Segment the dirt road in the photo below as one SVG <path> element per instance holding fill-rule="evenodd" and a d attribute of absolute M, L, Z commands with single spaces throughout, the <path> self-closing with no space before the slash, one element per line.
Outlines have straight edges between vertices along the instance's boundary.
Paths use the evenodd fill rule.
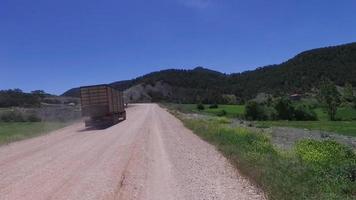
<path fill-rule="evenodd" d="M 245 179 L 240 176 L 226 160 L 213 147 L 200 139 L 183 126 L 181 122 L 157 105 L 153 104 L 143 104 L 133 106 L 128 109 L 128 120 L 104 130 L 85 130 L 82 123 L 75 124 L 47 135 L 11 144 L 0 148 L 0 199 L 17 200 L 25 199 L 30 200 L 54 199 L 79 200 L 121 199 L 126 200 L 134 199 L 149 200 L 167 200 L 238 199 L 263 199 L 262 194 Z"/>

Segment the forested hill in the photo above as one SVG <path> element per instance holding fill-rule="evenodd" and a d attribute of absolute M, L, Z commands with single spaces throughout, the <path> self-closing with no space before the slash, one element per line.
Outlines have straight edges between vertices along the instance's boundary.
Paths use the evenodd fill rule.
<path fill-rule="evenodd" d="M 255 70 L 231 74 L 225 74 L 200 67 L 190 70 L 186 70 L 172 69 L 154 72 L 132 80 L 112 83 L 113 86 L 121 90 L 125 90 L 134 86 L 141 85 L 149 85 L 154 86 L 157 82 L 164 83 L 167 90 L 176 91 L 170 93 L 160 94 L 156 91 L 147 95 L 154 95 L 156 100 L 179 101 L 187 102 L 188 101 L 222 101 L 220 97 L 224 94 L 233 94 L 242 99 L 248 99 L 253 97 L 260 92 L 274 93 L 302 93 L 318 87 L 320 80 L 324 78 L 328 78 L 341 86 L 348 82 L 356 87 L 356 42 L 344 45 L 322 48 L 306 51 L 283 63 L 276 65 L 261 67 Z M 76 96 L 78 93 L 78 89 L 72 89 L 63 94 L 67 96 Z"/>
<path fill-rule="evenodd" d="M 255 94 L 258 92 L 267 92 L 271 93 L 282 92 L 286 93 L 295 92 L 303 92 L 308 91 L 314 87 L 318 87 L 320 80 L 324 77 L 333 81 L 338 85 L 344 85 L 345 82 L 349 82 L 354 85 L 356 85 L 356 43 L 347 44 L 339 46 L 322 48 L 303 52 L 291 59 L 281 64 L 263 67 L 255 70 L 231 75 L 231 79 L 238 91 L 242 93 L 243 96 L 250 96 Z"/>

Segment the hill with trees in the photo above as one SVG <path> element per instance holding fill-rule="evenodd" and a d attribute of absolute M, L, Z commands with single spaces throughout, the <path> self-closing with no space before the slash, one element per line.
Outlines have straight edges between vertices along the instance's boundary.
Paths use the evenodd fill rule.
<path fill-rule="evenodd" d="M 140 84 L 141 88 L 140 91 L 146 94 L 142 96 L 150 96 L 149 101 L 169 101 L 187 103 L 203 102 L 206 103 L 226 103 L 228 97 L 234 95 L 237 102 L 244 101 L 253 98 L 259 93 L 263 92 L 275 95 L 310 92 L 319 88 L 320 82 L 324 79 L 329 79 L 337 85 L 344 86 L 347 82 L 356 87 L 356 43 L 348 44 L 316 49 L 303 52 L 287 61 L 280 64 L 260 67 L 252 71 L 247 71 L 240 73 L 226 74 L 200 67 L 191 70 L 171 69 L 155 72 L 130 80 L 122 81 L 111 83 L 111 85 L 120 90 L 127 90 Z M 79 96 L 78 88 L 74 88 L 64 93 L 63 96 Z M 153 89 L 157 83 L 165 84 L 166 91 L 161 92 Z M 138 102 L 140 97 L 130 100 Z M 150 89 L 144 90 L 148 85 Z"/>

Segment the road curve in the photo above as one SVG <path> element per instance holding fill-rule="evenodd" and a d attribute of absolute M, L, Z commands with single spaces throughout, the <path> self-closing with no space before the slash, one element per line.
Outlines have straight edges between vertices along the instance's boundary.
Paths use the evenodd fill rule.
<path fill-rule="evenodd" d="M 214 147 L 204 142 L 183 126 L 181 122 L 156 104 L 137 104 L 127 109 L 128 115 L 127 120 L 105 130 L 85 130 L 82 123 L 75 124 L 43 136 L 0 147 L 0 200 L 43 200 L 47 199 L 72 200 L 175 200 L 228 199 L 226 200 L 264 199 L 262 194 L 244 178 L 239 175 L 223 156 L 216 151 Z"/>

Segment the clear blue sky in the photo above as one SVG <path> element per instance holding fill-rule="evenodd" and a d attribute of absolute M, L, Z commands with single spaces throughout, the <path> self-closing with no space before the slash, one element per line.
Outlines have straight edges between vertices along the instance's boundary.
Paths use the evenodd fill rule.
<path fill-rule="evenodd" d="M 171 68 L 193 68 L 197 66 L 203 66 L 226 73 L 239 72 L 270 64 L 280 63 L 302 51 L 313 48 L 352 42 L 356 42 L 356 0 L 350 0 L 219 0 L 0 0 L 0 89 L 11 88 L 20 88 L 26 91 L 41 89 L 52 93 L 59 94 L 72 87 L 91 84 L 104 83 L 131 78 L 157 70 Z"/>

